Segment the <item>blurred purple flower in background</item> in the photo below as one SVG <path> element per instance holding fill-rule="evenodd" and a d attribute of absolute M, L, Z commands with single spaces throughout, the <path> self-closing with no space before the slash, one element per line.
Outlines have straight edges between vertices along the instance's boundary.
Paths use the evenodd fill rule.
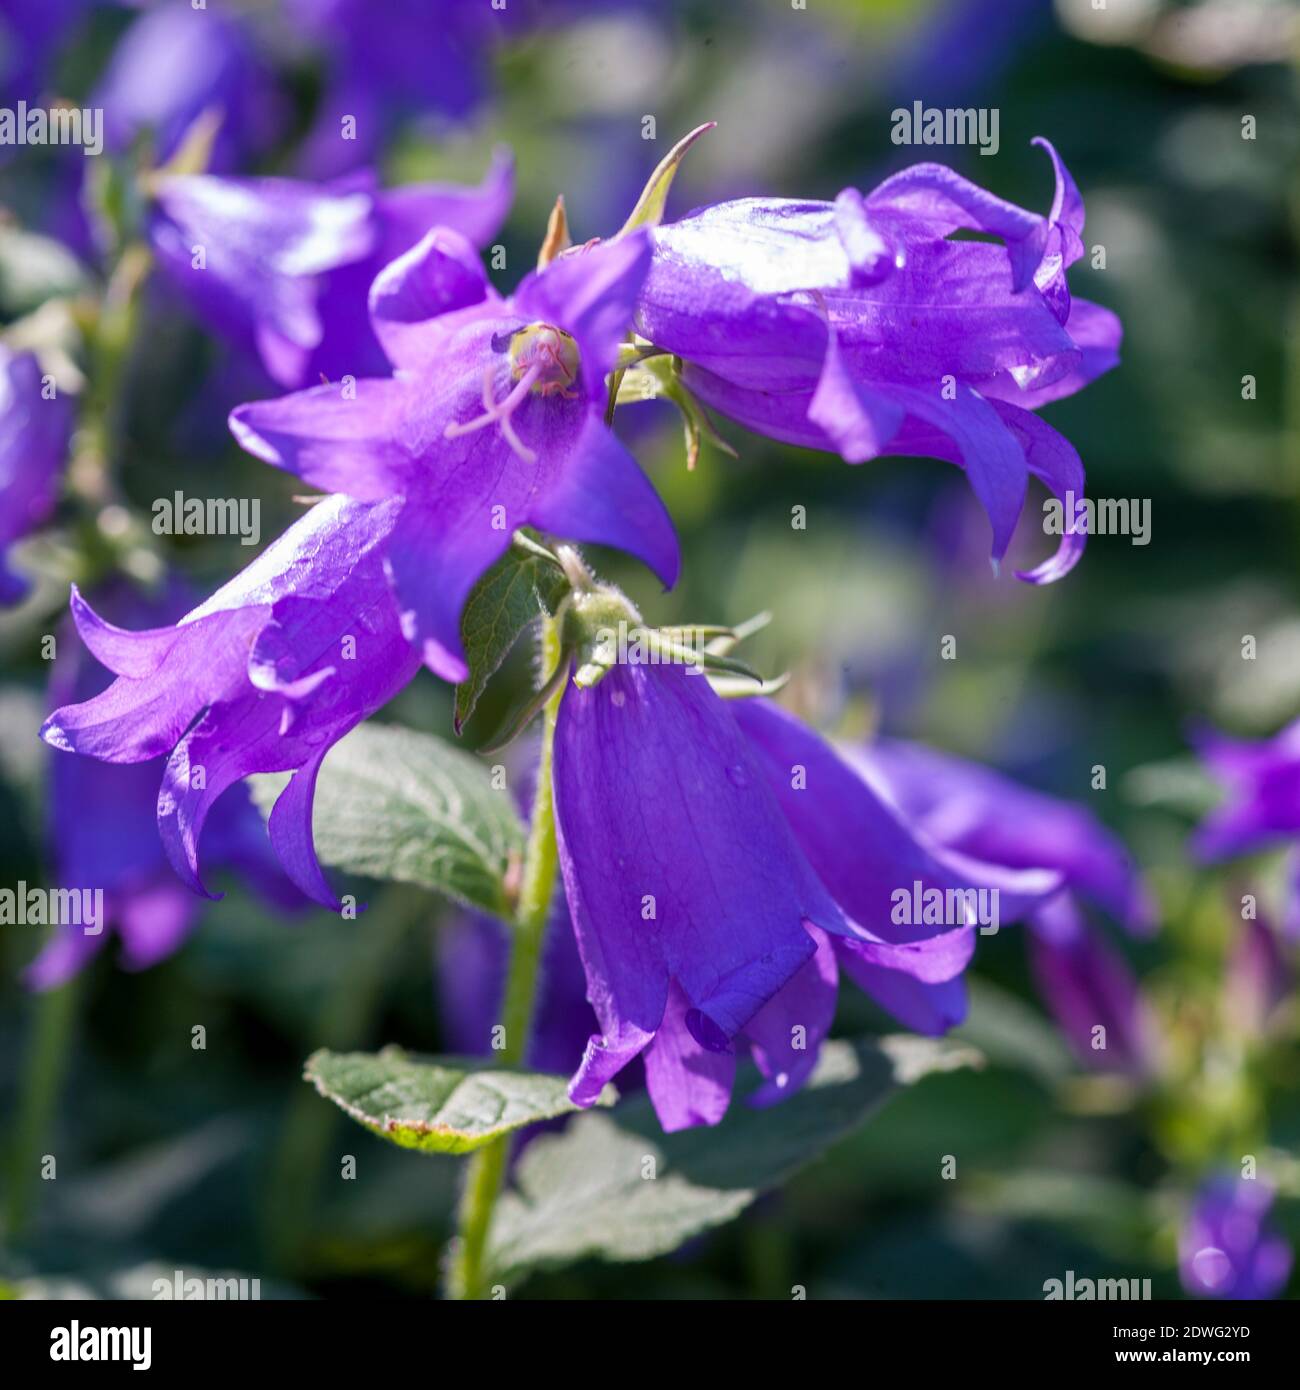
<path fill-rule="evenodd" d="M 1179 1264 L 1183 1287 L 1190 1295 L 1245 1300 L 1272 1299 L 1280 1294 L 1288 1281 L 1294 1255 L 1289 1244 L 1266 1220 L 1275 1197 L 1272 1187 L 1263 1179 L 1244 1179 L 1221 1173 L 1208 1180 L 1198 1194 L 1179 1236 Z"/>
<path fill-rule="evenodd" d="M 810 1073 L 833 1020 L 839 968 L 912 1028 L 940 1033 L 963 1015 L 959 977 L 974 950 L 975 921 L 898 923 L 894 911 L 896 889 L 999 886 L 1008 892 L 1008 915 L 1029 910 L 1061 885 L 1055 874 L 1009 872 L 926 849 L 831 748 L 778 707 L 746 701 L 729 704 L 681 666 L 618 666 L 593 689 L 569 688 L 561 705 L 555 743 L 555 811 L 564 880 L 600 1034 L 592 1037 L 569 1094 L 588 1105 L 625 1064 L 643 1053 L 649 1094 L 666 1131 L 719 1121 L 728 1107 L 737 1061 L 735 1041 L 746 1043 L 766 1081 L 753 1102 L 769 1104 L 796 1091 Z"/>
<path fill-rule="evenodd" d="M 1028 914 L 1030 958 L 1041 993 L 1079 1060 L 1087 1065 L 1140 1077 L 1149 1074 L 1155 1064 L 1154 1039 L 1144 999 L 1128 965 L 1095 932 L 1078 906 L 1080 899 L 1107 913 L 1132 934 L 1147 935 L 1154 926 L 1154 908 L 1128 852 L 1118 838 L 1081 807 L 1025 787 L 989 768 L 917 745 L 882 738 L 850 755 L 864 775 L 928 842 L 1005 867 L 1055 869 L 1061 876 L 1063 891 Z"/>
<path fill-rule="evenodd" d="M 34 105 L 52 94 L 49 87 L 60 48 L 90 11 L 104 0 L 0 0 L 0 90 L 4 106 L 14 107 L 20 100 Z"/>
<path fill-rule="evenodd" d="M 465 0 L 288 0 L 287 9 L 296 27 L 306 32 L 322 49 L 325 87 L 306 146 L 305 169 L 314 177 L 331 177 L 374 162 L 404 120 L 429 115 L 459 123 L 468 118 L 489 94 L 489 69 L 496 46 L 542 25 L 570 20 L 587 12 L 599 14 L 615 8 L 645 7 L 645 0 L 512 0 L 503 5 Z"/>
<path fill-rule="evenodd" d="M 638 332 L 686 361 L 682 379 L 698 399 L 761 435 L 839 453 L 851 464 L 894 453 L 944 459 L 960 465 L 992 522 L 994 561 L 1005 555 L 1025 502 L 1028 476 L 1033 473 L 1057 496 L 1083 496 L 1085 474 L 1070 443 L 1031 412 L 1073 393 L 1116 364 L 1122 327 L 1112 312 L 1070 295 L 1065 270 L 1082 255 L 1083 200 L 1049 142 L 1039 140 L 1052 159 L 1057 185 L 1046 218 L 998 198 L 939 164 L 922 164 L 903 170 L 866 195 L 849 187 L 832 203 L 752 198 L 705 208 L 655 231 L 655 255 L 637 309 Z M 1059 578 L 1077 563 L 1086 539 L 1067 527 L 1055 556 L 1019 577 L 1038 584 Z M 1004 244 L 949 239 L 959 230 L 995 234 Z"/>
<path fill-rule="evenodd" d="M 1206 816 L 1193 835 L 1192 850 L 1201 860 L 1215 860 L 1270 847 L 1300 834 L 1300 721 L 1295 721 L 1270 739 L 1254 741 L 1231 738 L 1208 729 L 1194 732 L 1193 743 L 1212 775 L 1227 789 L 1224 803 Z"/>
<path fill-rule="evenodd" d="M 176 624 L 132 633 L 104 622 L 74 590 L 71 613 L 90 652 L 119 677 L 101 695 L 56 709 L 41 730 L 53 747 L 115 763 L 140 763 L 168 755 L 157 802 L 158 828 L 171 865 L 190 889 L 210 897 L 199 877 L 198 846 L 209 812 L 225 790 L 253 772 L 292 771 L 294 775 L 275 803 L 268 826 L 271 843 L 288 876 L 311 899 L 332 909 L 340 906 L 316 860 L 311 831 L 312 802 L 319 765 L 335 742 L 404 687 L 418 670 L 418 660 L 402 636 L 382 566 L 382 552 L 400 508 L 394 502 L 368 506 L 333 497 L 320 502 L 241 573 Z"/>
<path fill-rule="evenodd" d="M 668 586 L 678 577 L 679 551 L 669 515 L 634 458 L 604 423 L 605 375 L 612 368 L 650 253 L 644 232 L 568 252 L 526 278 L 509 299 L 492 289 L 475 248 L 453 229 L 437 228 L 381 274 L 370 291 L 373 326 L 396 371 L 392 378 L 359 380 L 348 391 L 325 385 L 283 398 L 241 406 L 231 414 L 231 428 L 243 448 L 317 486 L 363 499 L 399 496 L 406 502 L 387 549 L 387 566 L 401 609 L 404 630 L 435 674 L 456 682 L 467 674 L 460 632 L 460 611 L 476 580 L 505 550 L 515 529 L 530 524 L 568 539 L 613 545 L 639 557 Z"/>
<path fill-rule="evenodd" d="M 72 430 L 73 414 L 71 398 L 57 391 L 51 381 L 43 377 L 37 358 L 32 353 L 14 353 L 0 345 L 0 606 L 16 603 L 28 592 L 28 582 L 8 568 L 7 551 L 11 545 L 50 518 L 57 500 Z"/>
<path fill-rule="evenodd" d="M 196 8 L 186 0 L 176 0 L 146 10 L 125 32 L 88 104 L 103 109 L 105 146 L 109 153 L 122 154 L 142 132 L 150 134 L 154 164 L 168 161 L 200 115 L 213 110 L 221 119 L 208 166 L 219 173 L 240 168 L 272 146 L 283 124 L 283 112 L 272 74 L 262 61 L 256 44 L 242 23 L 217 6 Z"/>
<path fill-rule="evenodd" d="M 372 176 L 363 174 L 326 186 L 279 178 L 231 179 L 207 175 L 161 178 L 149 237 L 161 268 L 213 333 L 259 358 L 269 376 L 281 387 L 296 388 L 316 380 L 387 373 L 388 363 L 369 322 L 368 293 L 378 272 L 421 240 L 432 226 L 448 226 L 479 248 L 486 245 L 504 221 L 512 198 L 513 161 L 502 151 L 478 188 L 428 183 L 381 191 Z"/>
<path fill-rule="evenodd" d="M 1242 919 L 1240 932 L 1230 948 L 1224 985 L 1224 1003 L 1229 1020 L 1247 1037 L 1256 1038 L 1267 1032 L 1279 1007 L 1290 996 L 1294 983 L 1294 974 L 1272 926 L 1261 917 Z"/>
<path fill-rule="evenodd" d="M 494 1029 L 501 1021 L 501 1008 L 510 943 L 510 928 L 492 917 L 464 912 L 439 925 L 435 941 L 440 1016 L 451 1051 L 467 1055 L 491 1055 Z M 597 1022 L 586 999 L 586 982 L 562 890 L 553 906 L 542 949 L 536 1009 L 525 1063 L 531 1068 L 550 1073 L 572 1072 Z"/>
<path fill-rule="evenodd" d="M 1051 29 L 1052 0 L 948 0 L 928 8 L 891 63 L 888 78 L 891 100 L 909 104 L 919 99 L 924 106 L 965 106 L 980 94 L 991 91 L 1017 56 L 1017 50 L 1038 40 Z"/>
<path fill-rule="evenodd" d="M 55 757 L 49 776 L 48 840 L 58 888 L 102 890 L 104 914 L 92 935 L 76 924 L 65 924 L 26 970 L 26 981 L 35 990 L 61 985 L 104 946 L 112 930 L 121 941 L 120 963 L 128 970 L 146 969 L 176 950 L 200 917 L 203 904 L 173 874 L 159 837 L 156 818 L 163 758 L 118 768 L 92 759 Z M 272 902 L 286 909 L 304 903 L 274 861 L 261 819 L 242 786 L 215 806 L 207 827 L 208 862 L 233 866 Z M 52 706 L 88 700 L 101 693 L 112 677 L 74 646 L 70 627 L 57 639 L 63 652 L 56 663 L 49 693 Z M 96 597 L 99 608 L 123 622 L 139 625 L 173 620 L 187 605 L 177 588 L 160 601 L 130 594 L 116 586 Z"/>
<path fill-rule="evenodd" d="M 320 43 L 326 61 L 325 88 L 307 148 L 306 167 L 314 177 L 329 177 L 373 161 L 404 115 L 431 111 L 462 120 L 484 95 L 487 59 L 492 44 L 518 26 L 523 6 L 512 4 L 503 9 L 451 0 L 289 0 L 291 18 Z"/>

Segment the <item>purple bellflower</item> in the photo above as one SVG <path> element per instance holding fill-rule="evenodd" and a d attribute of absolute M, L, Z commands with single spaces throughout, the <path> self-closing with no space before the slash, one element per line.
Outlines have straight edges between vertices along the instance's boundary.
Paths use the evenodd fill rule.
<path fill-rule="evenodd" d="M 619 665 L 592 688 L 569 687 L 560 706 L 555 738 L 555 812 L 563 879 L 598 1024 L 570 1086 L 571 1098 L 586 1106 L 634 1057 L 643 1056 L 649 1094 L 665 1130 L 716 1123 L 728 1109 L 739 1048 L 748 1047 L 765 1079 L 753 1103 L 769 1104 L 793 1093 L 809 1076 L 832 1021 L 840 968 L 903 1021 L 926 1032 L 941 1032 L 962 1016 L 959 977 L 974 949 L 975 924 L 964 914 L 954 926 L 921 922 L 899 929 L 891 911 L 894 890 L 917 883 L 949 890 L 1002 882 L 1020 912 L 1060 887 L 1056 874 L 1005 872 L 928 851 L 834 751 L 785 712 L 757 701 L 724 702 L 701 677 L 674 665 Z"/>
<path fill-rule="evenodd" d="M 1179 1237 L 1179 1267 L 1184 1290 L 1195 1296 L 1244 1300 L 1265 1300 L 1277 1297 L 1287 1285 L 1294 1255 L 1285 1238 L 1268 1223 L 1268 1215 L 1274 1199 L 1273 1189 L 1263 1178 L 1243 1179 L 1225 1173 L 1209 1179 L 1197 1196 Z"/>
<path fill-rule="evenodd" d="M 1078 1059 L 1086 1065 L 1139 1077 L 1149 1074 L 1154 1062 L 1153 1037 L 1144 999 L 1126 962 L 1102 940 L 1080 909 L 1080 899 L 1103 911 L 1134 935 L 1147 935 L 1154 927 L 1154 908 L 1125 846 L 1084 808 L 1027 788 L 978 764 L 901 741 L 880 739 L 851 755 L 856 766 L 917 831 L 946 849 L 1010 868 L 1055 869 L 1061 876 L 1063 890 L 1028 914 L 1030 960 L 1042 995 Z"/>
<path fill-rule="evenodd" d="M 650 254 L 646 231 L 572 249 L 528 276 L 508 299 L 491 288 L 476 250 L 462 234 L 440 226 L 380 274 L 370 292 L 372 323 L 395 372 L 387 378 L 316 387 L 284 398 L 240 406 L 230 416 L 233 434 L 248 451 L 320 488 L 365 500 L 400 496 L 404 504 L 387 549 L 386 563 L 402 616 L 403 629 L 434 673 L 455 682 L 467 673 L 460 633 L 460 609 L 477 579 L 505 550 L 515 529 L 530 525 L 566 538 L 618 547 L 642 559 L 666 586 L 675 582 L 680 562 L 676 537 L 666 510 L 637 462 L 604 423 L 605 375 L 613 367 Z"/>
<path fill-rule="evenodd" d="M 1192 836 L 1191 851 L 1205 863 L 1291 844 L 1286 877 L 1290 895 L 1279 921 L 1282 932 L 1290 941 L 1300 940 L 1300 809 L 1300 721 L 1295 721 L 1270 739 L 1255 741 L 1232 738 L 1211 730 L 1198 730 L 1192 738 L 1203 761 L 1227 792 L 1225 800 L 1204 818 Z"/>
<path fill-rule="evenodd" d="M 1224 785 L 1229 794 L 1223 804 L 1210 813 L 1197 828 L 1191 846 L 1201 860 L 1216 860 L 1264 849 L 1300 836 L 1300 719 L 1287 726 L 1271 739 L 1254 741 L 1231 738 L 1210 730 L 1196 733 L 1194 740 L 1199 754 L 1213 776 Z"/>
<path fill-rule="evenodd" d="M 832 203 L 753 198 L 711 206 L 656 230 L 654 259 L 637 307 L 637 332 L 683 360 L 682 382 L 698 399 L 763 436 L 838 453 L 852 464 L 887 454 L 937 457 L 960 465 L 992 522 L 994 562 L 1005 554 L 1025 503 L 1030 473 L 1059 498 L 1083 496 L 1084 473 L 1075 448 L 1032 412 L 1049 402 L 1074 393 L 1116 364 L 1122 328 L 1112 312 L 1070 295 L 1065 270 L 1082 255 L 1083 202 L 1069 173 L 1048 141 L 1040 140 L 1055 166 L 1056 193 L 1046 218 L 996 197 L 942 165 L 920 164 L 897 173 L 866 195 L 849 187 Z M 1021 578 L 1036 584 L 1058 579 L 1077 563 L 1086 539 L 1067 508 L 1058 552 Z M 1003 244 L 949 239 L 960 230 L 997 235 Z"/>
<path fill-rule="evenodd" d="M 55 508 L 72 428 L 73 411 L 70 399 L 48 387 L 33 353 L 14 353 L 0 346 L 0 606 L 16 603 L 28 592 L 29 584 L 8 567 L 6 553 L 11 544 L 47 520 Z"/>
<path fill-rule="evenodd" d="M 120 961 L 128 971 L 148 968 L 177 949 L 198 920 L 203 903 L 176 878 L 167 861 L 156 825 L 157 790 L 164 770 L 162 758 L 119 768 L 90 758 L 55 758 L 49 785 L 49 841 L 59 888 L 103 891 L 103 916 L 88 933 L 84 925 L 66 924 L 28 967 L 25 980 L 36 990 L 63 984 L 105 945 L 112 933 L 120 940 Z M 234 866 L 271 901 L 285 908 L 303 903 L 276 864 L 257 811 L 242 788 L 217 802 L 207 826 L 206 848 L 209 861 Z M 101 693 L 111 678 L 80 650 L 57 661 L 49 690 L 52 705 L 88 700 Z M 170 594 L 165 602 L 150 601 L 112 589 L 101 597 L 111 613 L 136 623 L 173 617 L 179 605 Z M 71 632 L 59 642 L 71 646 Z"/>
<path fill-rule="evenodd" d="M 246 569 L 174 625 L 135 632 L 109 625 L 73 590 L 72 615 L 89 651 L 118 677 L 101 695 L 56 709 L 42 728 L 42 737 L 56 748 L 113 763 L 133 764 L 167 757 L 156 804 L 158 828 L 169 860 L 184 883 L 206 897 L 197 857 L 204 824 L 222 792 L 253 772 L 290 771 L 294 774 L 276 802 L 267 827 L 276 856 L 294 884 L 311 899 L 334 910 L 342 906 L 325 879 L 315 854 L 311 831 L 312 804 L 318 767 L 335 742 L 409 683 L 420 663 L 403 637 L 383 570 L 382 552 L 401 507 L 396 501 L 367 505 L 332 496 L 316 505 Z"/>
<path fill-rule="evenodd" d="M 216 7 L 193 7 L 188 0 L 176 0 L 148 9 L 127 29 L 89 103 L 103 110 L 105 147 L 111 153 L 124 153 L 143 131 L 152 134 L 154 163 L 163 163 L 175 153 L 196 120 L 211 110 L 221 117 L 209 167 L 222 173 L 243 167 L 251 156 L 270 148 L 282 124 L 282 110 L 271 73 L 259 59 L 255 44 L 241 23 Z"/>
<path fill-rule="evenodd" d="M 431 226 L 446 225 L 479 247 L 486 244 L 504 221 L 512 197 L 513 171 L 509 156 L 501 154 L 477 189 L 433 183 L 383 191 L 364 173 L 326 186 L 280 178 L 232 179 L 202 174 L 160 178 L 150 238 L 160 266 L 209 329 L 239 348 L 257 355 L 275 384 L 291 389 L 319 381 L 388 373 L 388 363 L 370 324 L 367 295 L 378 272 L 420 241 Z"/>

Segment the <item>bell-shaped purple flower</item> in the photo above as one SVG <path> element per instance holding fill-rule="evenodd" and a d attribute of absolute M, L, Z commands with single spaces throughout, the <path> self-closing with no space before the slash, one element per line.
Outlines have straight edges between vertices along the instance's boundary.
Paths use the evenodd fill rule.
<path fill-rule="evenodd" d="M 850 755 L 867 778 L 918 828 L 936 843 L 978 859 L 1013 867 L 1049 867 L 1060 871 L 1068 888 L 1138 936 L 1148 935 L 1155 928 L 1154 905 L 1127 847 L 1085 807 L 1030 788 L 986 766 L 912 742 L 881 737 Z"/>
<path fill-rule="evenodd" d="M 1262 1178 L 1246 1179 L 1220 1173 L 1205 1183 L 1189 1212 L 1179 1238 L 1179 1266 L 1183 1288 L 1193 1296 L 1246 1300 L 1262 1300 L 1276 1298 L 1286 1286 L 1293 1260 L 1292 1248 L 1267 1219 L 1275 1197 L 1272 1186 Z"/>
<path fill-rule="evenodd" d="M 47 520 L 55 507 L 71 434 L 73 413 L 70 399 L 60 393 L 43 374 L 33 353 L 14 353 L 0 346 L 0 606 L 16 603 L 28 592 L 28 582 L 8 568 L 6 553 L 11 544 Z"/>
<path fill-rule="evenodd" d="M 268 826 L 272 846 L 289 877 L 306 896 L 332 909 L 341 905 L 324 878 L 311 841 L 311 810 L 318 767 L 335 742 L 405 686 L 419 666 L 403 636 L 383 571 L 382 553 L 400 511 L 400 502 L 361 505 L 336 496 L 320 502 L 244 571 L 174 625 L 132 633 L 104 622 L 74 590 L 71 611 L 86 647 L 119 678 L 99 696 L 55 710 L 41 732 L 54 747 L 111 762 L 132 764 L 167 757 L 156 807 L 159 832 L 172 867 L 192 890 L 210 897 L 199 876 L 199 841 L 209 815 L 221 794 L 252 772 L 293 771 L 293 776 L 275 804 Z"/>
<path fill-rule="evenodd" d="M 386 552 L 405 631 L 432 670 L 447 680 L 462 681 L 467 671 L 460 635 L 460 611 L 474 583 L 506 548 L 515 529 L 530 525 L 569 539 L 617 546 L 641 558 L 667 586 L 676 580 L 679 562 L 677 540 L 665 508 L 635 460 L 604 423 L 605 375 L 613 366 L 650 255 L 646 232 L 574 249 L 526 278 L 511 297 L 503 298 L 489 285 L 480 258 L 464 236 L 439 227 L 380 274 L 371 291 L 372 322 L 395 371 L 393 377 L 317 387 L 281 399 L 240 406 L 231 415 L 231 428 L 245 449 L 323 489 L 363 499 L 402 497 L 406 502 Z"/>
<path fill-rule="evenodd" d="M 638 332 L 684 360 L 683 381 L 699 400 L 755 431 L 789 443 L 838 452 L 851 464 L 888 454 L 936 457 L 961 465 L 992 523 L 994 560 L 1004 556 L 1025 503 L 1028 475 L 1037 476 L 1056 496 L 1083 496 L 1084 470 L 1071 444 L 1031 412 L 1048 402 L 1070 394 L 1116 364 L 1121 331 L 1117 317 L 1099 306 L 1070 297 L 1065 270 L 1082 255 L 1083 204 L 1073 180 L 1049 143 L 1042 140 L 1057 173 L 1055 197 L 1046 218 L 998 198 L 942 165 L 924 164 L 905 169 L 865 195 L 850 187 L 832 203 L 755 198 L 711 206 L 655 231 L 655 257 L 636 311 Z M 1077 562 L 1086 539 L 1070 514 L 1057 554 L 1020 578 L 1040 584 L 1061 577 Z M 1003 244 L 950 239 L 958 230 L 996 235 Z"/>
<path fill-rule="evenodd" d="M 29 966 L 24 977 L 33 989 L 53 988 L 70 978 L 115 935 L 120 941 L 120 963 L 128 970 L 146 969 L 176 950 L 197 922 L 203 904 L 176 877 L 169 866 L 156 827 L 156 804 L 165 761 L 160 758 L 122 768 L 88 758 L 55 757 L 48 785 L 48 839 L 57 887 L 102 893 L 103 918 L 90 924 L 66 923 Z M 233 866 L 273 903 L 288 908 L 303 902 L 274 861 L 259 815 L 245 792 L 239 788 L 217 803 L 207 824 L 205 845 L 208 862 Z M 74 650 L 70 630 L 59 638 L 60 653 L 50 684 L 51 705 L 88 700 L 101 693 L 112 678 L 82 650 Z M 101 596 L 113 616 L 134 623 L 169 620 L 186 606 L 177 588 L 160 600 L 147 600 L 114 587 Z"/>
<path fill-rule="evenodd" d="M 1087 921 L 1073 896 L 1065 892 L 1030 917 L 1031 930 L 1027 943 L 1031 967 L 1039 992 L 1077 1060 L 1085 1067 L 1102 1072 L 1117 1072 L 1141 1081 L 1156 1069 L 1156 1038 L 1148 1006 L 1131 967 Z"/>
<path fill-rule="evenodd" d="M 853 753 L 854 763 L 920 834 L 951 851 L 1011 868 L 1038 867 L 1057 871 L 1065 890 L 1028 913 L 1030 959 L 1041 994 L 1076 1056 L 1084 1065 L 1143 1078 L 1155 1066 L 1155 1040 L 1145 1000 L 1128 964 L 1099 937 L 1078 906 L 1080 899 L 1101 909 L 1134 934 L 1147 935 L 1154 926 L 1154 906 L 1123 843 L 1083 808 L 1022 786 L 991 769 L 913 744 L 883 738 Z"/>
<path fill-rule="evenodd" d="M 222 172 L 242 167 L 251 155 L 268 149 L 281 129 L 283 110 L 273 79 L 246 28 L 223 7 L 194 6 L 187 0 L 172 0 L 149 9 L 132 24 L 120 42 L 89 104 L 103 110 L 105 147 L 111 153 L 124 153 L 140 133 L 150 133 L 154 163 L 163 163 L 173 155 L 196 120 L 210 111 L 221 117 L 208 167 Z"/>
<path fill-rule="evenodd" d="M 513 162 L 502 152 L 478 189 L 434 183 L 381 191 L 367 174 L 325 186 L 282 178 L 224 178 L 207 175 L 172 176 L 159 179 L 149 236 L 160 267 L 211 331 L 261 361 L 268 375 L 281 387 L 294 388 L 313 382 L 386 373 L 389 366 L 370 323 L 367 296 L 378 271 L 414 246 L 432 226 L 447 225 L 478 246 L 486 245 L 505 219 L 513 192 Z"/>
<path fill-rule="evenodd" d="M 896 892 L 913 887 L 972 890 L 981 867 L 930 853 L 830 748 L 786 713 L 758 702 L 724 703 L 701 676 L 672 665 L 619 665 L 592 689 L 569 688 L 560 707 L 555 740 L 555 811 L 565 888 L 601 1034 L 592 1037 L 569 1093 L 585 1105 L 633 1058 L 643 1054 L 648 1091 L 666 1130 L 719 1121 L 729 1104 L 739 1045 L 749 1049 L 767 1081 L 754 1099 L 760 1104 L 782 1099 L 806 1080 L 833 1019 L 840 968 L 891 1011 L 924 1031 L 941 1032 L 962 1014 L 958 978 L 974 948 L 975 922 L 896 924 Z M 1059 888 L 1059 876 L 992 872 L 1019 911 Z"/>
<path fill-rule="evenodd" d="M 1295 721 L 1270 739 L 1253 741 L 1232 738 L 1211 730 L 1198 731 L 1193 738 L 1199 755 L 1227 792 L 1226 800 L 1202 820 L 1193 837 L 1192 850 L 1201 860 L 1215 860 L 1267 848 L 1300 835 L 1300 721 Z"/>

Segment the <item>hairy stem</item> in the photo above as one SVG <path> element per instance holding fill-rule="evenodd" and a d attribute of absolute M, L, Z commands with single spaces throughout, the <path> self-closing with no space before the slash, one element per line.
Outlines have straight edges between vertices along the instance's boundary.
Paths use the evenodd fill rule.
<path fill-rule="evenodd" d="M 502 1016 L 504 1043 L 499 1060 L 507 1065 L 525 1062 L 535 1007 L 539 960 L 557 874 L 558 856 L 553 810 L 552 755 L 556 718 L 565 685 L 560 684 L 544 709 L 541 753 L 520 891 L 515 913 Z M 480 1149 L 469 1162 L 459 1216 L 459 1236 L 451 1270 L 450 1291 L 454 1299 L 484 1299 L 488 1293 L 485 1257 L 493 1213 L 504 1182 L 511 1139 L 505 1136 Z M 552 618 L 543 617 L 542 674 L 544 684 L 555 671 L 561 658 L 558 625 Z"/>

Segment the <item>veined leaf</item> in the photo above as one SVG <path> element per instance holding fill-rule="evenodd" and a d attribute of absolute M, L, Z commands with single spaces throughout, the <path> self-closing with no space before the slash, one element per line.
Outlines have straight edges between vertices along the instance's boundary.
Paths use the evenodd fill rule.
<path fill-rule="evenodd" d="M 566 1077 L 499 1069 L 480 1059 L 422 1058 L 390 1046 L 377 1053 L 337 1053 L 322 1049 L 307 1060 L 304 1078 L 369 1131 L 398 1145 L 428 1153 L 464 1154 L 526 1125 L 570 1113 L 576 1109 L 566 1094 Z M 601 1103 L 612 1104 L 615 1094 L 611 1086 Z"/>
<path fill-rule="evenodd" d="M 939 1040 L 894 1037 L 854 1043 L 835 1041 L 825 1045 L 816 1071 L 803 1090 L 776 1107 L 759 1110 L 746 1106 L 738 1093 L 721 1125 L 664 1135 L 647 1100 L 622 1105 L 611 1114 L 590 1113 L 573 1120 L 561 1135 L 539 1137 L 520 1158 L 515 1175 L 516 1187 L 502 1196 L 491 1232 L 489 1258 L 496 1282 L 516 1280 L 535 1268 L 561 1266 L 591 1256 L 617 1261 L 643 1260 L 670 1252 L 695 1235 L 733 1219 L 766 1190 L 775 1187 L 858 1126 L 893 1092 L 933 1073 L 980 1062 L 977 1051 Z"/>
<path fill-rule="evenodd" d="M 563 572 L 540 552 L 524 552 L 514 546 L 484 574 L 471 593 L 462 614 L 461 631 L 470 675 L 456 689 L 455 724 L 457 733 L 470 718 L 489 680 L 500 666 L 522 632 L 544 611 L 552 613 L 569 586 Z"/>
<path fill-rule="evenodd" d="M 511 860 L 524 852 L 525 833 L 508 790 L 494 788 L 485 763 L 433 736 L 392 726 L 366 723 L 353 730 L 329 754 L 320 772 L 315 799 L 313 829 L 318 856 L 324 864 L 377 879 L 411 883 L 439 891 L 463 903 L 505 916 L 510 912 L 504 882 Z M 251 778 L 254 799 L 266 813 L 288 779 L 282 773 Z"/>

